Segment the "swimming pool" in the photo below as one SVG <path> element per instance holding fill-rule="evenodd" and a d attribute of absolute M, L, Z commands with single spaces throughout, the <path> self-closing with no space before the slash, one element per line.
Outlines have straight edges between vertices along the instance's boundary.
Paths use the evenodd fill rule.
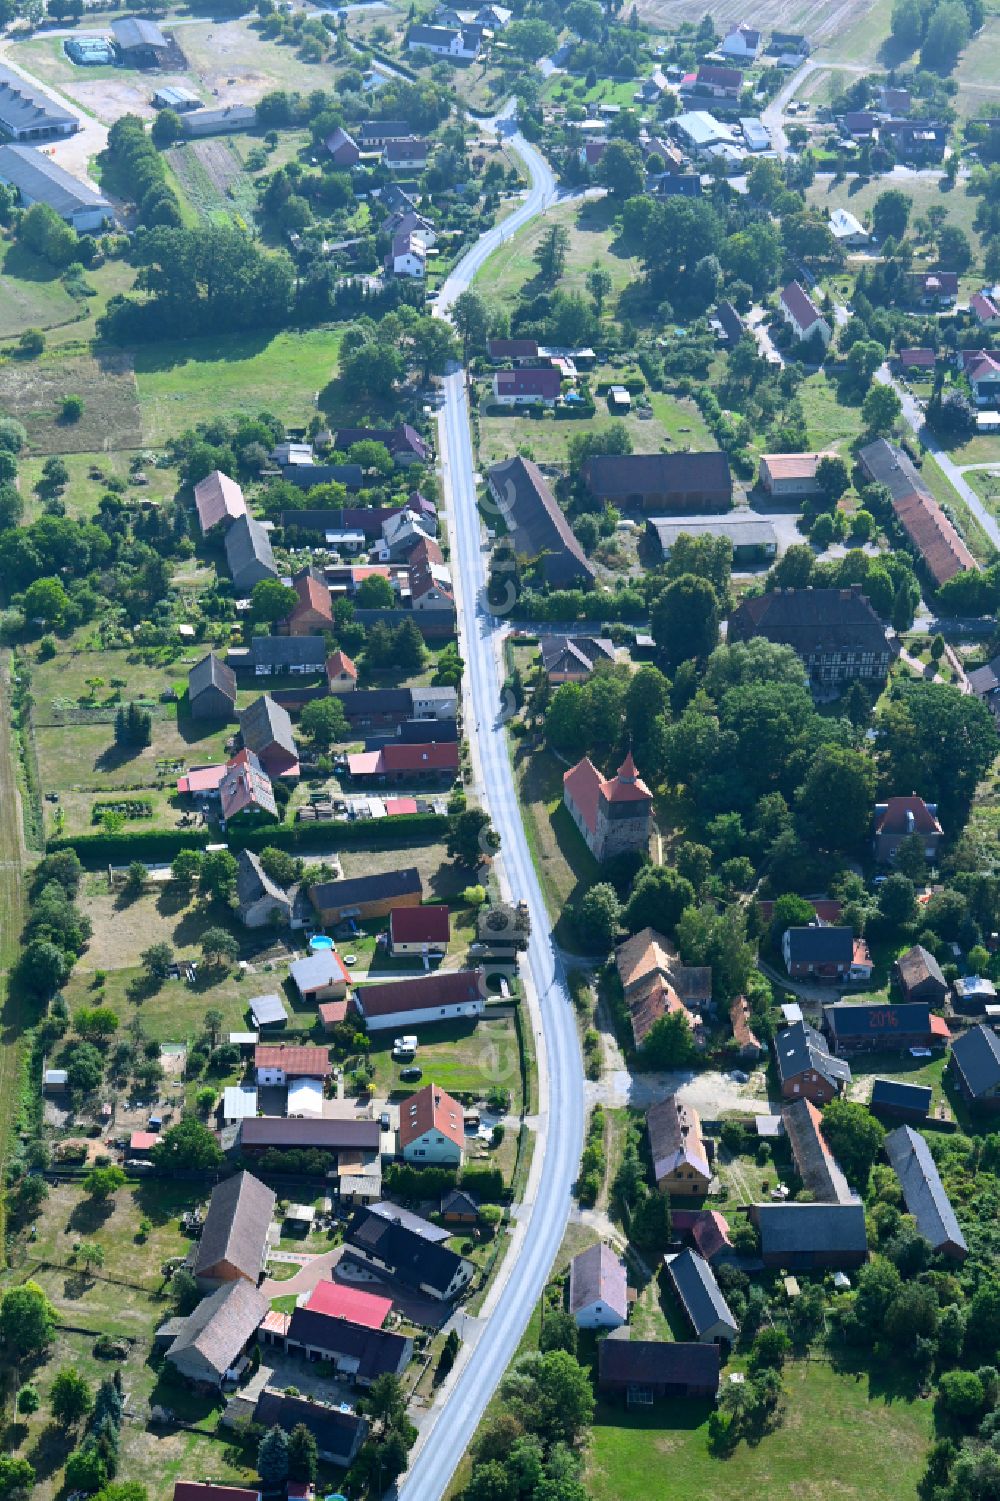
<path fill-rule="evenodd" d="M 335 947 L 334 942 L 328 935 L 318 934 L 309 939 L 309 946 L 312 951 L 331 950 Z"/>

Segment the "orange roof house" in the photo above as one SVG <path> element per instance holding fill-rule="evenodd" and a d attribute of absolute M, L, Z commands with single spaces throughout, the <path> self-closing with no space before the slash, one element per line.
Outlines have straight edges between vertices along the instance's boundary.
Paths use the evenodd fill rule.
<path fill-rule="evenodd" d="M 458 1101 L 434 1084 L 428 1084 L 400 1104 L 399 1111 L 399 1150 L 405 1161 L 460 1164 L 463 1158 L 465 1137 L 463 1108 Z"/>
<path fill-rule="evenodd" d="M 195 502 L 203 536 L 220 524 L 225 524 L 248 513 L 242 490 L 238 483 L 218 469 L 196 484 L 194 491 Z"/>
<path fill-rule="evenodd" d="M 333 621 L 330 591 L 325 582 L 307 568 L 292 579 L 292 586 L 298 597 L 298 601 L 291 611 L 286 622 L 288 633 L 293 636 L 312 636 L 331 629 Z"/>
<path fill-rule="evenodd" d="M 616 964 L 630 1014 L 636 1047 L 642 1047 L 657 1021 L 668 1014 L 683 1013 L 696 1037 L 702 1025 L 697 1011 L 712 999 L 712 978 L 710 966 L 684 966 L 669 947 L 665 938 L 648 926 L 619 946 L 616 953 Z"/>
<path fill-rule="evenodd" d="M 325 666 L 328 685 L 330 693 L 350 692 L 356 687 L 358 679 L 358 670 L 354 662 L 342 650 L 337 650 L 327 658 Z"/>

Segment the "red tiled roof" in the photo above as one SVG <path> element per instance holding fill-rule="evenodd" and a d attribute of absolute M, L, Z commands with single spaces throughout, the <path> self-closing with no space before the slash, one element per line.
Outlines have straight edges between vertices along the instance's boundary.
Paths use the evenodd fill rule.
<path fill-rule="evenodd" d="M 418 1091 L 399 1105 L 399 1142 L 402 1149 L 432 1131 L 436 1131 L 461 1149 L 464 1145 L 464 1113 L 461 1104 L 432 1082 Z"/>
<path fill-rule="evenodd" d="M 481 968 L 456 971 L 439 972 L 404 980 L 361 985 L 355 992 L 356 1004 L 365 1016 L 390 1016 L 410 1011 L 437 1010 L 443 1006 L 485 1001 L 485 971 Z"/>
<path fill-rule="evenodd" d="M 977 292 L 970 298 L 970 309 L 981 322 L 991 322 L 1000 318 L 1000 302 L 987 292 Z"/>
<path fill-rule="evenodd" d="M 495 377 L 497 394 L 501 396 L 526 395 L 534 395 L 547 399 L 553 399 L 559 395 L 561 388 L 561 377 L 558 371 L 548 368 L 540 369 L 517 369 L 510 371 L 499 371 Z"/>
<path fill-rule="evenodd" d="M 258 1501 L 260 1494 L 259 1490 L 183 1480 L 175 1481 L 173 1496 L 173 1501 Z"/>
<path fill-rule="evenodd" d="M 935 366 L 937 357 L 935 350 L 928 348 L 901 349 L 899 356 L 900 363 L 905 368 L 931 368 Z"/>
<path fill-rule="evenodd" d="M 822 314 L 806 291 L 796 280 L 785 287 L 781 294 L 781 301 L 800 328 L 807 329 L 817 322 L 822 320 Z"/>
<path fill-rule="evenodd" d="M 315 577 L 308 571 L 293 578 L 292 585 L 299 597 L 298 603 L 292 610 L 289 618 L 293 621 L 299 616 L 308 611 L 316 612 L 332 624 L 332 609 L 330 592 L 325 583 Z"/>
<path fill-rule="evenodd" d="M 345 675 L 356 680 L 358 676 L 358 670 L 354 662 L 342 650 L 337 650 L 328 657 L 326 663 L 326 671 L 328 679 Z"/>
<path fill-rule="evenodd" d="M 445 904 L 403 908 L 395 908 L 390 912 L 389 925 L 391 939 L 395 942 L 447 943 L 450 938 L 450 910 Z"/>
<path fill-rule="evenodd" d="M 194 490 L 195 502 L 203 535 L 223 521 L 228 521 L 247 514 L 247 509 L 241 488 L 238 483 L 220 471 L 216 470 L 197 483 Z"/>
<path fill-rule="evenodd" d="M 587 827 L 592 833 L 596 832 L 598 803 L 602 779 L 597 769 L 588 758 L 584 758 L 563 775 L 564 795 L 568 795 L 576 806 Z"/>
<path fill-rule="evenodd" d="M 951 1032 L 945 1019 L 932 1013 L 929 1018 L 931 1035 L 946 1041 L 951 1041 Z"/>
<path fill-rule="evenodd" d="M 205 767 L 198 768 L 184 774 L 177 780 L 177 792 L 183 794 L 192 794 L 218 791 L 228 769 L 225 763 Z"/>
<path fill-rule="evenodd" d="M 392 1299 L 328 1280 L 318 1282 L 310 1294 L 304 1306 L 310 1311 L 341 1319 L 371 1329 L 381 1329 L 392 1308 Z"/>
<path fill-rule="evenodd" d="M 339 1024 L 346 1020 L 348 1007 L 348 1003 L 345 999 L 321 1003 L 318 1007 L 318 1015 L 324 1027 L 331 1027 Z"/>
<path fill-rule="evenodd" d="M 826 898 L 806 899 L 811 905 L 817 917 L 822 923 L 835 924 L 839 923 L 843 909 L 841 902 Z M 775 904 L 774 900 L 765 899 L 758 901 L 758 908 L 761 919 L 764 923 L 769 925 L 773 916 Z"/>
<path fill-rule="evenodd" d="M 156 1145 L 160 1138 L 156 1133 L 140 1131 L 136 1131 L 131 1134 L 129 1145 L 131 1151 L 143 1151 L 150 1150 Z"/>
<path fill-rule="evenodd" d="M 411 797 L 397 797 L 395 798 L 385 798 L 383 802 L 388 816 L 396 816 L 414 814 L 418 811 L 416 799 Z"/>
<path fill-rule="evenodd" d="M 912 793 L 911 795 L 890 797 L 876 819 L 876 832 L 906 833 L 911 831 L 910 820 L 912 816 L 912 832 L 941 834 L 942 830 L 940 822 L 922 798 Z"/>
<path fill-rule="evenodd" d="M 256 1068 L 280 1068 L 288 1075 L 327 1077 L 332 1071 L 328 1051 L 322 1047 L 271 1045 L 259 1045 L 255 1047 L 254 1060 Z"/>
<path fill-rule="evenodd" d="M 458 769 L 458 745 L 443 741 L 426 744 L 388 744 L 380 751 L 384 771 L 454 770 Z"/>

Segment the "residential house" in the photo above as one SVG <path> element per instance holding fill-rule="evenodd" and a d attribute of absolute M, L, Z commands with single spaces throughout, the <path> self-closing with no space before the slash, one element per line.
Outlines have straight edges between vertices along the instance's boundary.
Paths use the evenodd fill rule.
<path fill-rule="evenodd" d="M 439 971 L 411 978 L 360 985 L 354 991 L 353 1002 L 370 1033 L 455 1020 L 473 1021 L 484 1013 L 486 998 L 486 976 L 482 968 L 453 971 Z"/>
<path fill-rule="evenodd" d="M 295 778 L 299 772 L 298 753 L 288 712 L 270 694 L 264 694 L 239 715 L 243 746 L 255 754 L 264 770 L 272 778 L 282 777 Z"/>
<path fill-rule="evenodd" d="M 969 549 L 928 489 L 909 457 L 894 444 L 882 437 L 859 450 L 858 459 L 867 480 L 885 486 L 890 493 L 895 514 L 910 543 L 923 562 L 934 584 L 939 586 L 960 572 L 980 567 Z"/>
<path fill-rule="evenodd" d="M 943 1185 L 926 1139 L 909 1125 L 900 1125 L 885 1138 L 886 1155 L 900 1183 L 908 1213 L 915 1219 L 918 1233 L 928 1242 L 935 1253 L 956 1261 L 964 1261 L 968 1253 L 968 1247 L 952 1205 Z"/>
<path fill-rule="evenodd" d="M 734 1038 L 741 1057 L 746 1060 L 755 1061 L 764 1055 L 766 1050 L 753 1030 L 750 1006 L 745 996 L 737 996 L 732 1002 L 730 1008 L 730 1019 Z"/>
<path fill-rule="evenodd" d="M 399 230 L 393 235 L 390 249 L 385 258 L 385 268 L 395 276 L 403 276 L 415 279 L 425 278 L 428 248 L 426 238 L 417 230 Z"/>
<path fill-rule="evenodd" d="M 508 407 L 541 405 L 550 408 L 554 407 L 561 393 L 562 377 L 558 370 L 550 368 L 532 368 L 518 367 L 511 370 L 500 370 L 495 373 L 492 381 L 494 401 L 499 405 Z"/>
<path fill-rule="evenodd" d="M 760 459 L 758 483 L 762 490 L 776 499 L 805 500 L 820 493 L 817 472 L 820 461 L 825 457 L 833 456 L 828 450 L 809 453 L 763 454 Z"/>
<path fill-rule="evenodd" d="M 926 166 L 943 162 L 948 141 L 949 127 L 945 122 L 928 120 L 892 119 L 879 123 L 879 143 L 893 151 L 899 161 L 911 166 Z"/>
<path fill-rule="evenodd" d="M 957 1037 L 952 1044 L 950 1062 L 953 1077 L 967 1104 L 984 1112 L 995 1113 L 1000 1110 L 1000 1038 L 992 1027 L 978 1024 Z"/>
<path fill-rule="evenodd" d="M 738 101 L 743 82 L 742 73 L 737 69 L 711 64 L 701 64 L 691 80 L 687 78 L 681 83 L 682 94 L 702 97 L 707 96 L 718 102 L 733 103 Z"/>
<path fill-rule="evenodd" d="M 452 61 L 473 62 L 481 52 L 483 27 L 474 25 L 455 28 L 427 25 L 412 25 L 407 33 L 406 40 L 407 49 L 411 51 L 426 51 Z"/>
<path fill-rule="evenodd" d="M 476 14 L 476 23 L 488 30 L 501 31 L 509 24 L 514 14 L 511 9 L 502 6 L 487 4 L 480 7 Z"/>
<path fill-rule="evenodd" d="M 397 465 L 405 467 L 411 464 L 426 461 L 430 451 L 427 444 L 410 424 L 404 423 L 391 430 L 359 428 L 337 430 L 333 446 L 339 451 L 348 452 L 354 444 L 364 442 L 375 442 L 385 447 Z"/>
<path fill-rule="evenodd" d="M 741 602 L 728 618 L 728 642 L 747 641 L 759 636 L 794 648 L 805 664 L 812 686 L 828 690 L 858 679 L 880 681 L 886 678 L 893 653 L 883 625 L 858 585 L 845 589 L 779 589 Z"/>
<path fill-rule="evenodd" d="M 704 1209 L 684 1209 L 671 1206 L 671 1227 L 676 1236 L 689 1238 L 700 1255 L 710 1263 L 731 1259 L 735 1253 L 726 1220 L 719 1211 Z"/>
<path fill-rule="evenodd" d="M 309 637 L 331 630 L 333 625 L 330 591 L 323 579 L 311 569 L 304 569 L 292 577 L 292 586 L 299 599 L 288 616 L 285 627 L 291 637 Z"/>
<path fill-rule="evenodd" d="M 940 310 L 954 306 L 957 301 L 959 290 L 959 274 L 954 271 L 935 270 L 909 272 L 903 285 L 910 300 L 927 309 Z"/>
<path fill-rule="evenodd" d="M 636 1047 L 641 1049 L 658 1020 L 667 1014 L 682 1013 L 697 1038 L 701 1024 L 701 1012 L 712 1004 L 712 974 L 710 966 L 684 966 L 664 936 L 648 926 L 617 947 L 616 965 L 629 1011 Z"/>
<path fill-rule="evenodd" d="M 239 916 L 244 926 L 251 929 L 289 925 L 292 911 L 292 897 L 267 875 L 257 854 L 243 847 L 237 854 L 236 896 Z"/>
<path fill-rule="evenodd" d="M 570 1264 L 568 1295 L 568 1308 L 578 1328 L 597 1329 L 612 1329 L 620 1327 L 627 1322 L 628 1314 L 627 1272 L 621 1260 L 610 1246 L 602 1243 L 589 1247 L 574 1257 Z"/>
<path fill-rule="evenodd" d="M 353 692 L 357 685 L 359 673 L 355 663 L 342 651 L 338 649 L 326 659 L 325 668 L 329 693 L 338 695 Z"/>
<path fill-rule="evenodd" d="M 289 1355 L 299 1354 L 308 1361 L 329 1361 L 340 1378 L 350 1380 L 359 1386 L 367 1387 L 384 1375 L 399 1376 L 412 1360 L 413 1342 L 410 1336 L 378 1328 L 374 1329 L 316 1309 L 298 1306 L 289 1314 L 272 1315 L 261 1328 L 260 1341 L 263 1347 L 278 1345 Z"/>
<path fill-rule="evenodd" d="M 564 586 L 593 584 L 595 574 L 554 495 L 535 463 L 519 455 L 490 467 L 487 478 L 490 491 L 506 523 L 515 552 L 526 558 L 543 557 L 543 570 L 551 583 L 557 580 Z"/>
<path fill-rule="evenodd" d="M 454 781 L 459 771 L 459 749 L 457 744 L 449 742 L 417 744 L 390 742 L 378 750 L 347 754 L 347 772 L 353 781 L 368 783 Z"/>
<path fill-rule="evenodd" d="M 319 1458 L 342 1469 L 348 1468 L 357 1456 L 369 1432 L 368 1420 L 342 1405 L 331 1406 L 318 1401 L 266 1388 L 258 1396 L 253 1415 L 254 1424 L 263 1431 L 277 1426 L 290 1435 L 301 1424 L 315 1437 Z"/>
<path fill-rule="evenodd" d="M 315 1003 L 344 999 L 347 995 L 351 976 L 336 949 L 321 949 L 291 963 L 290 974 L 303 1001 Z"/>
<path fill-rule="evenodd" d="M 669 1095 L 646 1110 L 646 1119 L 655 1181 L 660 1192 L 675 1197 L 703 1196 L 709 1191 L 712 1175 L 708 1152 L 697 1112 L 691 1107 L 682 1104 L 677 1095 Z"/>
<path fill-rule="evenodd" d="M 979 407 L 994 406 L 1000 401 L 1000 355 L 984 351 L 977 354 L 965 364 L 965 373 L 971 387 L 974 404 Z"/>
<path fill-rule="evenodd" d="M 746 331 L 742 318 L 733 304 L 727 300 L 722 300 L 717 306 L 712 323 L 719 341 L 728 349 L 734 348 L 744 336 Z"/>
<path fill-rule="evenodd" d="M 739 1327 L 725 1299 L 710 1265 L 698 1252 L 686 1247 L 683 1251 L 665 1258 L 665 1271 L 697 1340 L 703 1344 L 732 1346 L 738 1338 Z"/>
<path fill-rule="evenodd" d="M 304 635 L 278 636 L 258 635 L 252 637 L 248 650 L 236 649 L 229 652 L 229 663 L 236 668 L 252 668 L 257 677 L 276 675 L 304 676 L 317 674 L 324 670 L 327 651 L 325 639 L 320 635 Z"/>
<path fill-rule="evenodd" d="M 856 1196 L 850 1188 L 823 1135 L 821 1113 L 809 1099 L 799 1097 L 784 1107 L 781 1113 L 782 1119 L 798 1172 L 804 1186 L 818 1202 L 848 1203 L 856 1201 Z"/>
<path fill-rule="evenodd" d="M 258 1095 L 255 1087 L 243 1085 L 225 1086 L 223 1093 L 222 1118 L 225 1126 L 234 1126 L 240 1124 L 246 1118 L 256 1116 L 258 1105 Z"/>
<path fill-rule="evenodd" d="M 898 351 L 898 364 L 901 371 L 905 374 L 912 372 L 934 372 L 937 362 L 937 352 L 931 348 L 911 348 Z"/>
<path fill-rule="evenodd" d="M 714 1401 L 718 1394 L 720 1377 L 720 1358 L 718 1345 L 675 1341 L 635 1340 L 619 1337 L 628 1331 L 623 1329 L 598 1342 L 598 1390 L 606 1396 L 623 1396 L 628 1406 L 647 1408 L 656 1400 L 684 1398 Z"/>
<path fill-rule="evenodd" d="M 994 1010 L 997 1000 L 997 989 L 991 980 L 977 975 L 966 975 L 955 980 L 953 989 L 954 993 L 953 1006 L 956 1011 L 966 1015 L 981 1014 L 989 1008 L 988 1014 L 992 1017 L 996 1014 Z"/>
<path fill-rule="evenodd" d="M 862 1003 L 842 1002 L 825 1006 L 823 1024 L 833 1051 L 839 1055 L 871 1051 L 896 1050 L 903 1052 L 915 1047 L 925 1048 L 946 1043 L 951 1036 L 944 1018 L 933 1015 L 926 1001 L 900 1003 Z"/>
<path fill-rule="evenodd" d="M 227 827 L 234 824 L 245 826 L 280 822 L 273 786 L 258 757 L 245 746 L 229 761 L 219 786 L 220 813 L 223 824 Z"/>
<path fill-rule="evenodd" d="M 641 82 L 634 96 L 637 103 L 644 104 L 655 104 L 669 88 L 669 81 L 662 69 L 655 67 L 650 77 Z"/>
<path fill-rule="evenodd" d="M 832 337 L 832 328 L 812 299 L 799 282 L 793 281 L 784 288 L 779 299 L 779 307 L 784 321 L 790 325 L 797 340 L 804 341 L 817 337 L 825 349 Z"/>
<path fill-rule="evenodd" d="M 948 984 L 936 959 L 923 945 L 914 945 L 896 959 L 893 968 L 894 975 L 907 1002 L 925 1002 L 932 1006 L 942 1006 L 947 998 Z"/>
<path fill-rule="evenodd" d="M 822 983 L 861 982 L 871 978 L 872 962 L 865 939 L 856 939 L 851 928 L 825 925 L 788 928 L 782 938 L 782 953 L 788 974 L 795 979 L 813 979 Z"/>
<path fill-rule="evenodd" d="M 933 1091 L 930 1086 L 917 1085 L 889 1079 L 876 1078 L 873 1082 L 872 1092 L 869 1107 L 873 1113 L 890 1118 L 918 1123 L 927 1120 L 931 1106 Z"/>
<path fill-rule="evenodd" d="M 188 706 L 192 718 L 196 720 L 228 720 L 235 717 L 237 690 L 235 675 L 231 668 L 211 651 L 193 666 L 188 673 Z"/>
<path fill-rule="evenodd" d="M 201 1285 L 209 1287 L 241 1280 L 257 1286 L 266 1261 L 269 1231 L 274 1217 L 275 1195 L 272 1190 L 248 1172 L 241 1172 L 217 1184 L 212 1194 L 201 1237 L 197 1245 L 193 1268 L 194 1274 Z"/>
<path fill-rule="evenodd" d="M 862 1266 L 867 1259 L 867 1241 L 864 1204 L 787 1202 L 752 1205 L 749 1212 L 760 1233 L 762 1259 L 766 1268 L 780 1268 L 791 1273 L 830 1270 L 846 1270 Z"/>
<path fill-rule="evenodd" d="M 653 796 L 639 774 L 630 750 L 614 776 L 605 778 L 586 756 L 563 775 L 563 801 L 592 854 L 600 862 L 626 851 L 646 852 L 651 832 Z"/>
<path fill-rule="evenodd" d="M 725 517 L 689 517 L 649 518 L 647 522 L 647 534 L 658 546 L 664 560 L 668 560 L 680 536 L 724 538 L 731 542 L 733 566 L 738 567 L 773 561 L 777 553 L 777 535 L 771 522 L 747 510 L 742 510 Z"/>
<path fill-rule="evenodd" d="M 109 200 L 88 182 L 68 172 L 45 153 L 33 147 L 15 143 L 0 146 L 0 183 L 15 189 L 20 207 L 26 210 L 36 203 L 43 203 L 80 234 L 98 231 L 115 216 Z"/>
<path fill-rule="evenodd" d="M 783 1098 L 794 1099 L 801 1096 L 820 1106 L 839 1096 L 852 1079 L 850 1064 L 831 1053 L 822 1035 L 807 1023 L 799 1019 L 777 1034 L 774 1040 L 775 1055 Z"/>
<path fill-rule="evenodd" d="M 943 837 L 943 829 L 938 819 L 936 803 L 928 804 L 915 793 L 908 796 L 894 796 L 875 806 L 874 854 L 878 862 L 883 865 L 892 864 L 895 860 L 900 844 L 914 834 L 918 835 L 923 845 L 923 853 L 928 862 L 935 865 Z"/>
<path fill-rule="evenodd" d="M 400 1102 L 398 1138 L 400 1154 L 405 1161 L 419 1165 L 427 1164 L 460 1166 L 464 1158 L 465 1135 L 463 1106 L 432 1082 Z"/>
<path fill-rule="evenodd" d="M 383 149 L 381 160 L 383 165 L 391 170 L 398 171 L 406 170 L 421 172 L 425 170 L 430 155 L 431 147 L 427 140 L 413 136 L 387 142 Z"/>
<path fill-rule="evenodd" d="M 202 534 L 206 535 L 220 525 L 226 525 L 248 514 L 242 490 L 238 483 L 219 470 L 215 470 L 194 486 L 194 498 Z"/>
<path fill-rule="evenodd" d="M 878 105 L 879 111 L 885 113 L 891 118 L 899 119 L 908 116 L 913 105 L 911 94 L 908 89 L 885 85 L 880 85 L 878 92 Z"/>
<path fill-rule="evenodd" d="M 489 338 L 487 345 L 488 358 L 493 362 L 508 361 L 515 365 L 534 363 L 538 358 L 539 352 L 537 340 L 532 339 L 510 338 Z"/>
<path fill-rule="evenodd" d="M 360 121 L 353 134 L 363 152 L 381 151 L 387 141 L 412 137 L 413 129 L 409 122 L 402 120 L 369 120 Z"/>
<path fill-rule="evenodd" d="M 201 1301 L 191 1314 L 184 1318 L 171 1319 L 157 1334 L 157 1344 L 166 1345 L 166 1358 L 182 1376 L 202 1389 L 219 1389 L 227 1379 L 233 1379 L 269 1308 L 269 1302 L 250 1281 L 226 1282 Z"/>
<path fill-rule="evenodd" d="M 451 936 L 449 908 L 445 905 L 422 906 L 393 908 L 389 915 L 389 952 L 395 957 L 411 955 L 424 956 L 434 955 L 443 957 L 447 951 Z"/>
<path fill-rule="evenodd" d="M 610 639 L 579 636 L 544 636 L 539 644 L 543 669 L 550 685 L 557 685 L 567 682 L 584 682 L 591 676 L 596 666 L 603 661 L 612 664 L 616 661 L 616 653 L 614 645 Z"/>
<path fill-rule="evenodd" d="M 290 1081 L 300 1078 L 328 1078 L 333 1072 L 327 1049 L 318 1046 L 278 1044 L 274 1045 L 258 1044 L 254 1051 L 254 1064 L 258 1086 L 286 1086 Z"/>
<path fill-rule="evenodd" d="M 742 63 L 750 63 L 755 61 L 761 50 L 763 38 L 760 30 L 741 25 L 730 30 L 723 39 L 718 50 L 726 57 Z"/>
<path fill-rule="evenodd" d="M 417 867 L 406 868 L 343 880 L 319 883 L 310 887 L 309 895 L 322 926 L 336 926 L 346 921 L 368 921 L 387 916 L 396 907 L 416 907 L 422 902 L 423 890 Z"/>
<path fill-rule="evenodd" d="M 831 211 L 829 222 L 830 233 L 834 243 L 847 249 L 864 249 L 869 243 L 870 235 L 858 218 L 848 210 L 838 207 Z"/>
<path fill-rule="evenodd" d="M 70 136 L 81 128 L 80 121 L 76 114 L 56 101 L 38 86 L 10 68 L 0 65 L 0 134 L 14 141 L 34 142 Z"/>
<path fill-rule="evenodd" d="M 324 144 L 335 166 L 349 169 L 357 165 L 360 159 L 360 150 L 354 138 L 342 127 L 337 126 L 326 138 Z"/>
<path fill-rule="evenodd" d="M 1000 285 L 989 288 L 985 288 L 973 294 L 969 304 L 970 310 L 979 324 L 988 329 L 1000 328 Z M 2 180 L 2 171 L 0 171 L 0 180 Z M 0 157 L 2 157 L 2 149 L 0 149 Z"/>
<path fill-rule="evenodd" d="M 873 141 L 880 123 L 877 115 L 872 110 L 856 110 L 843 113 L 837 117 L 837 122 L 845 138 L 857 144 Z"/>
<path fill-rule="evenodd" d="M 430 1242 L 398 1220 L 385 1218 L 364 1208 L 356 1214 L 347 1227 L 344 1239 L 347 1254 L 375 1271 L 392 1277 L 410 1289 L 442 1302 L 452 1301 L 471 1283 L 475 1268 L 474 1263 L 441 1244 Z"/>
<path fill-rule="evenodd" d="M 224 543 L 228 565 L 234 588 L 238 596 L 249 596 L 257 582 L 278 577 L 269 534 L 262 524 L 245 513 L 231 522 L 225 534 Z"/>
<path fill-rule="evenodd" d="M 647 511 L 687 514 L 730 510 L 733 498 L 732 478 L 727 456 L 721 450 L 704 453 L 601 455 L 586 460 L 582 468 L 583 478 L 593 497 L 616 506 Z"/>
<path fill-rule="evenodd" d="M 982 667 L 974 669 L 967 674 L 970 691 L 990 708 L 995 716 L 1000 712 L 1000 655 Z"/>

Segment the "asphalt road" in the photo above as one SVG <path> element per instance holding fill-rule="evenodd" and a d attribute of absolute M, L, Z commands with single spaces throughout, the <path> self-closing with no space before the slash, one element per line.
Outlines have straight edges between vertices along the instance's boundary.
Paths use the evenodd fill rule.
<path fill-rule="evenodd" d="M 459 614 L 459 630 L 466 671 L 463 683 L 465 728 L 470 742 L 477 790 L 503 841 L 497 867 L 503 889 L 513 898 L 528 901 L 533 936 L 521 971 L 538 1060 L 539 1100 L 531 1174 L 506 1255 L 480 1316 L 472 1321 L 459 1314 L 455 1325 L 466 1338 L 455 1368 L 423 1422 L 408 1474 L 397 1491 L 403 1501 L 430 1501 L 443 1495 L 519 1342 L 563 1238 L 583 1141 L 584 1077 L 574 1014 L 518 807 L 502 714 L 502 641 L 507 625 L 485 610 L 486 557 L 482 545 L 464 370 L 457 370 L 444 380 L 444 403 L 439 416 L 439 447 Z M 555 180 L 545 161 L 506 121 L 500 125 L 531 173 L 531 187 L 520 207 L 499 228 L 488 232 L 456 267 L 436 300 L 439 314 L 449 307 L 500 241 L 556 200 Z"/>

